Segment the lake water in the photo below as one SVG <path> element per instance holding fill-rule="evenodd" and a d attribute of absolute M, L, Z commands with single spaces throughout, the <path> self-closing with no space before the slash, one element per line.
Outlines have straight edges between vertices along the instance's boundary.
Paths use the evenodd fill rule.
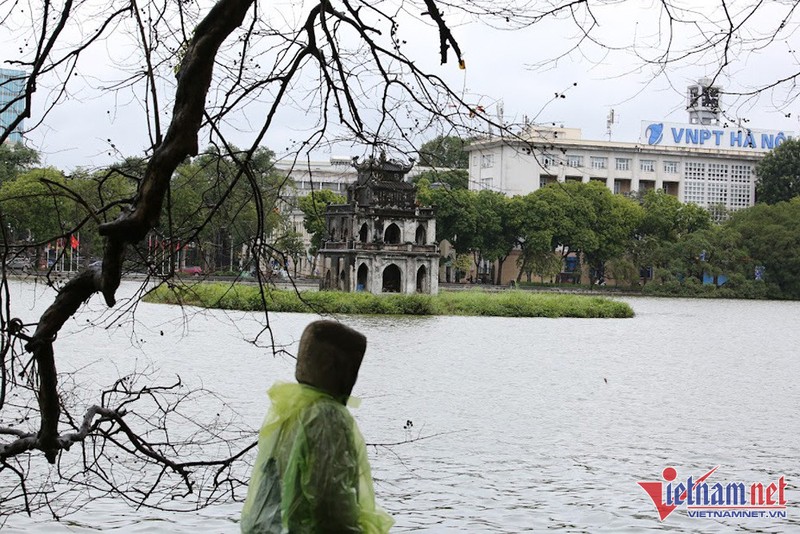
<path fill-rule="evenodd" d="M 362 406 L 353 412 L 368 443 L 390 443 L 418 437 L 432 437 L 392 447 L 369 448 L 379 502 L 396 518 L 396 532 L 640 532 L 644 531 L 751 532 L 791 532 L 800 529 L 797 482 L 800 477 L 798 358 L 800 303 L 627 298 L 637 317 L 623 320 L 438 317 L 425 318 L 339 317 L 368 336 L 369 347 L 354 394 L 362 399 Z M 160 367 L 164 376 L 179 372 L 185 381 L 206 387 L 223 395 L 253 429 L 259 426 L 267 407 L 265 391 L 273 381 L 293 377 L 293 361 L 247 343 L 259 330 L 263 316 L 141 304 L 134 329 L 129 321 L 109 329 L 86 328 L 86 318 L 94 322 L 102 307 L 97 298 L 60 338 L 55 350 L 61 370 L 79 369 L 95 383 L 106 384 L 119 372 L 151 362 Z M 675 466 L 679 481 L 720 466 L 708 482 L 775 482 L 783 474 L 789 486 L 787 518 L 690 518 L 682 507 L 662 522 L 638 481 L 660 481 L 665 466 Z M 6 526 L 8 532 L 88 532 L 107 529 L 123 532 L 238 532 L 239 503 L 224 504 L 196 513 L 175 515 L 130 508 L 100 499 L 59 525 L 42 516 L 13 518 Z M 276 342 L 291 345 L 314 316 L 301 314 L 270 314 Z M 32 298 L 31 285 L 16 284 L 11 288 L 24 320 L 33 320 L 51 297 Z"/>

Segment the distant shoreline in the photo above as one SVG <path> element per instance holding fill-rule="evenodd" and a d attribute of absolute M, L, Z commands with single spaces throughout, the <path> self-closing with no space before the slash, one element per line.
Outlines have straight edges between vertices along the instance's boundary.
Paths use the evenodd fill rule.
<path fill-rule="evenodd" d="M 676 282 L 661 284 L 652 282 L 643 287 L 597 286 L 590 287 L 570 284 L 534 284 L 522 282 L 514 286 L 490 284 L 440 283 L 438 288 L 445 292 L 473 292 L 500 293 L 511 291 L 557 295 L 570 295 L 614 298 L 619 297 L 688 298 L 717 299 L 770 300 L 796 300 L 768 294 L 765 287 L 754 286 L 734 287 L 697 284 L 683 284 Z M 303 277 L 285 278 L 274 278 L 264 283 L 273 289 L 307 292 L 318 291 L 319 279 Z M 244 277 L 205 275 L 195 276 L 176 273 L 179 280 L 186 284 L 205 283 L 235 284 L 243 286 L 258 286 L 257 281 L 251 277 Z M 25 280 L 35 280 L 48 276 L 46 271 L 26 271 L 13 270 L 7 272 L 8 279 Z M 52 272 L 48 274 L 52 280 L 68 280 L 78 272 Z M 123 280 L 145 280 L 147 275 L 140 273 L 124 273 Z M 761 290 L 754 291 L 754 287 Z"/>

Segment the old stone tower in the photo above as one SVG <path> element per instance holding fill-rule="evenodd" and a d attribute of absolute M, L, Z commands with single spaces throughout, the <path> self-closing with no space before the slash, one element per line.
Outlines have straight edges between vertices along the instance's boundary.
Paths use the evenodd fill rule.
<path fill-rule="evenodd" d="M 354 164 L 358 174 L 357 180 L 347 188 L 347 204 L 328 206 L 326 212 L 328 238 L 320 250 L 323 277 L 320 284 L 320 289 L 336 289 L 344 291 L 367 291 L 373 293 L 438 294 L 439 249 L 435 242 L 436 228 L 433 208 L 416 206 L 416 187 L 402 180 L 413 164 L 405 164 L 395 160 L 387 160 L 383 154 L 380 159 L 371 158 L 359 164 L 354 158 Z"/>

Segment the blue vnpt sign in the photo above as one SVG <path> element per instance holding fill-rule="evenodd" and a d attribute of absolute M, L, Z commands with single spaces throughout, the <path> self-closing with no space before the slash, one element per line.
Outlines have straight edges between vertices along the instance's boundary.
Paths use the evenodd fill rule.
<path fill-rule="evenodd" d="M 715 128 L 704 126 L 655 122 L 653 123 L 643 123 L 643 139 L 648 145 L 683 146 L 728 149 L 761 150 L 772 150 L 788 139 L 792 138 L 793 132 L 757 130 L 746 129 Z"/>
<path fill-rule="evenodd" d="M 646 133 L 649 145 L 655 145 L 660 144 L 663 138 L 663 131 L 664 127 L 663 123 L 653 123 L 647 127 Z"/>

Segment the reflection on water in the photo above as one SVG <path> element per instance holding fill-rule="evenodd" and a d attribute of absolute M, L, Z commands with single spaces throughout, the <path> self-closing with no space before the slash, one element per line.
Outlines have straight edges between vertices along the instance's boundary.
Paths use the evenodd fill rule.
<path fill-rule="evenodd" d="M 432 437 L 393 447 L 376 446 L 370 449 L 379 500 L 396 517 L 396 531 L 455 532 L 509 532 L 559 530 L 578 532 L 638 532 L 648 530 L 723 532 L 735 529 L 764 532 L 787 532 L 800 526 L 793 508 L 800 452 L 797 442 L 800 364 L 794 354 L 800 338 L 796 324 L 800 303 L 631 299 L 636 318 L 619 320 L 433 317 L 429 318 L 342 317 L 345 322 L 367 334 L 370 343 L 355 394 L 365 400 L 355 414 L 368 443 L 391 443 L 417 437 Z M 129 325 L 61 337 L 58 352 L 62 368 L 77 368 L 96 360 L 91 371 L 100 383 L 119 372 L 102 357 L 111 353 L 117 368 L 155 361 L 165 375 L 180 371 L 184 379 L 223 393 L 255 429 L 266 411 L 265 389 L 276 379 L 292 379 L 293 362 L 240 340 L 257 334 L 261 317 L 250 314 L 201 311 L 184 317 L 177 308 L 142 304 L 134 336 Z M 679 509 L 662 523 L 637 481 L 658 480 L 665 465 L 675 465 L 680 477 L 704 473 L 719 464 L 716 481 L 769 481 L 783 474 L 790 485 L 788 519 L 690 519 Z M 71 528 L 15 517 L 8 530 L 80 532 L 117 529 L 129 532 L 236 532 L 239 505 L 231 504 L 181 516 L 129 510 L 114 503 L 98 502 L 73 517 Z M 313 315 L 273 314 L 271 320 L 278 343 L 293 344 Z M 83 317 L 70 326 L 74 331 L 86 323 Z"/>

